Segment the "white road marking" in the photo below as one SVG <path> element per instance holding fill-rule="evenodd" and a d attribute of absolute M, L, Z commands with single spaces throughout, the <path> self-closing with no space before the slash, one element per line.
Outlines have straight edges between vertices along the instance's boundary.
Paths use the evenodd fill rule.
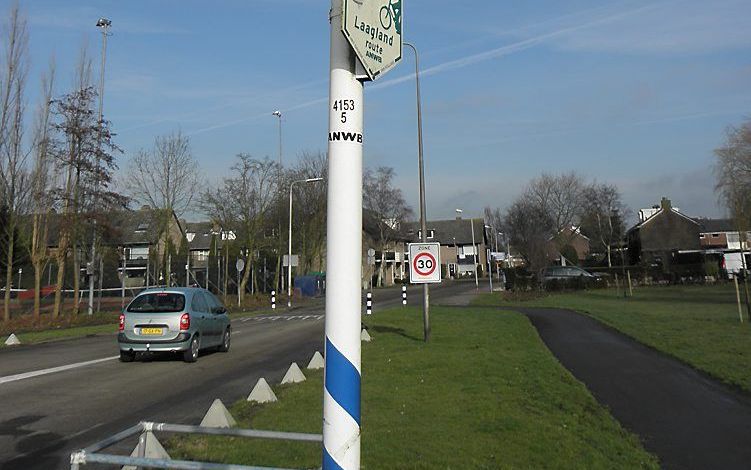
<path fill-rule="evenodd" d="M 0 377 L 0 384 L 8 383 L 45 375 L 83 367 L 117 359 L 120 357 L 118 356 L 111 356 L 111 357 L 76 363 L 40 370 L 7 376 Z"/>

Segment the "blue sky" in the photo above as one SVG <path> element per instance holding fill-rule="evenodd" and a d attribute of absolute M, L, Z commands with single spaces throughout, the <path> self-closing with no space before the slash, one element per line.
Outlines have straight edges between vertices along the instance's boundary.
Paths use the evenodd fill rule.
<path fill-rule="evenodd" d="M 529 180 L 543 172 L 577 171 L 589 179 L 617 184 L 634 211 L 656 203 L 665 195 L 689 215 L 722 215 L 713 192 L 712 150 L 721 144 L 725 127 L 751 116 L 751 4 L 748 0 L 588 1 L 530 1 L 526 2 L 403 0 L 405 37 L 421 50 L 429 218 L 452 217 L 456 206 L 477 215 L 485 205 L 505 207 Z M 108 44 L 104 115 L 112 121 L 122 148 L 121 168 L 138 149 L 150 147 L 154 137 L 179 129 L 190 136 L 195 156 L 209 182 L 222 176 L 238 152 L 275 157 L 277 153 L 277 120 L 271 114 L 276 108 L 283 111 L 285 163 L 305 151 L 326 151 L 328 75 L 328 2 L 321 0 L 131 0 L 127 1 L 21 0 L 30 24 L 32 70 L 30 88 L 37 89 L 36 79 L 54 54 L 58 69 L 58 92 L 66 91 L 80 47 L 86 43 L 98 67 L 101 37 L 94 23 L 102 15 L 114 22 Z M 408 201 L 417 208 L 417 178 L 413 59 L 408 51 L 402 63 L 380 80 L 366 85 L 365 164 L 394 166 Z M 0 0 L 6 12 L 12 2 Z"/>

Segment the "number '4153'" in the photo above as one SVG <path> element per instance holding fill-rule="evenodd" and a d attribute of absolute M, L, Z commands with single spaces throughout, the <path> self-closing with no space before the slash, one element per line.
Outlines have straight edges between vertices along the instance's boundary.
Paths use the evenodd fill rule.
<path fill-rule="evenodd" d="M 341 117 L 340 119 L 342 123 L 347 123 L 347 116 L 346 112 L 355 110 L 355 104 L 354 100 L 334 100 L 333 107 L 333 111 L 341 111 Z"/>

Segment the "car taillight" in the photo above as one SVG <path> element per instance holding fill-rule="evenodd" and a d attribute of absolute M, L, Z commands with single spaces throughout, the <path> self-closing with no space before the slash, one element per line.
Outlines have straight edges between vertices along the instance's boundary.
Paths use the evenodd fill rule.
<path fill-rule="evenodd" d="M 124 314 L 120 314 L 119 317 L 119 330 L 120 332 L 124 331 L 125 321 L 125 316 Z"/>
<path fill-rule="evenodd" d="M 180 318 L 180 330 L 188 330 L 190 327 L 190 316 L 188 313 L 184 313 Z"/>

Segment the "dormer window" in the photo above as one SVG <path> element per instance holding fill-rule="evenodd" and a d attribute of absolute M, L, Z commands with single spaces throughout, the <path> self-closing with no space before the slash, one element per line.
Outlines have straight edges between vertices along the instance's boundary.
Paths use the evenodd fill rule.
<path fill-rule="evenodd" d="M 188 242 L 192 242 L 195 237 L 195 235 L 197 234 L 190 232 L 186 234 L 186 238 Z"/>
<path fill-rule="evenodd" d="M 137 233 L 142 233 L 146 232 L 148 228 L 148 224 L 144 223 L 142 223 L 138 225 L 135 231 Z"/>

